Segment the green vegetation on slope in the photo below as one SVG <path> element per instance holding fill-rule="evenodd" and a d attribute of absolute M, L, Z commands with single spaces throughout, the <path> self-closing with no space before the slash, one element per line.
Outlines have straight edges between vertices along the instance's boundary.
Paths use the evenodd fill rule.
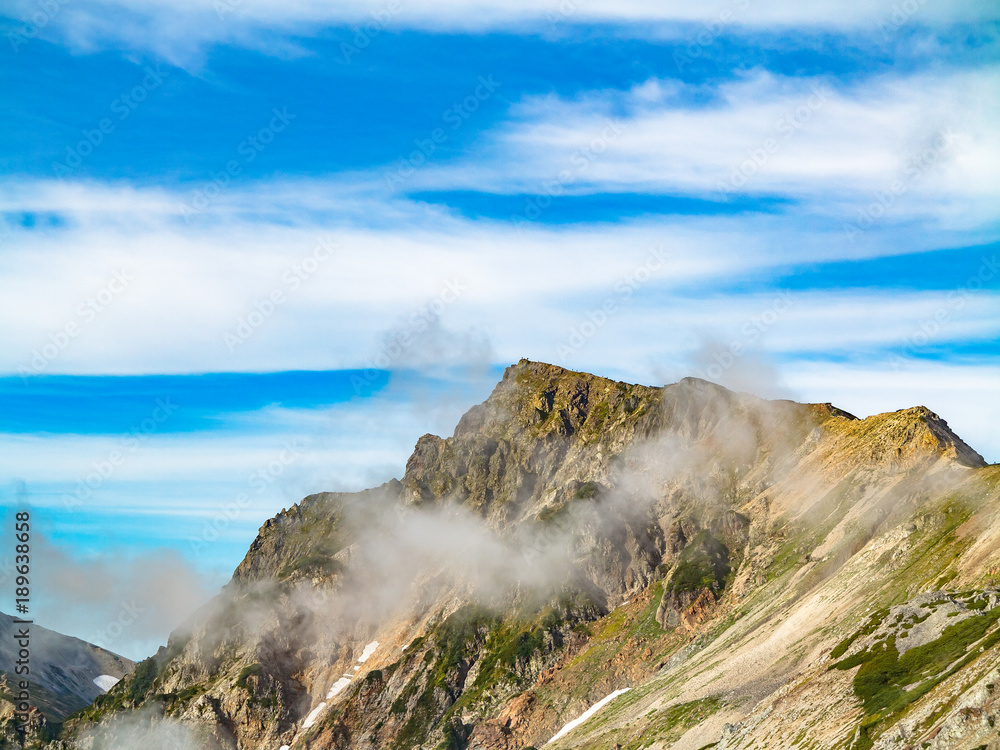
<path fill-rule="evenodd" d="M 562 643 L 562 629 L 570 626 L 557 608 L 548 607 L 530 622 L 505 620 L 498 615 L 478 605 L 465 605 L 439 624 L 433 635 L 433 644 L 424 654 L 425 667 L 413 677 L 390 708 L 397 715 L 409 712 L 409 717 L 395 739 L 394 747 L 402 749 L 424 741 L 437 728 L 444 737 L 443 748 L 462 747 L 453 719 L 464 709 L 489 699 L 491 692 L 502 685 L 517 689 L 525 686 L 530 676 L 529 662 L 537 656 L 558 648 Z M 470 685 L 465 681 L 473 665 L 477 665 L 476 676 Z M 411 646 L 411 653 L 426 644 L 421 640 Z"/>
<path fill-rule="evenodd" d="M 666 585 L 666 592 L 675 594 L 694 593 L 706 587 L 717 593 L 723 589 L 730 574 L 729 551 L 726 546 L 707 531 L 700 530 L 693 538 L 689 544 L 684 547 L 674 568 L 673 573 Z"/>
<path fill-rule="evenodd" d="M 935 640 L 908 650 L 901 657 L 896 647 L 896 637 L 892 634 L 868 648 L 833 664 L 829 668 L 844 670 L 861 666 L 853 680 L 853 690 L 861 701 L 866 715 L 861 725 L 860 740 L 856 750 L 871 747 L 873 730 L 881 723 L 896 716 L 944 680 L 966 665 L 984 649 L 989 649 L 1000 643 L 1000 630 L 994 627 L 1000 618 L 1000 607 L 985 614 L 972 616 L 944 629 L 940 637 Z M 861 635 L 860 631 L 852 640 Z"/>

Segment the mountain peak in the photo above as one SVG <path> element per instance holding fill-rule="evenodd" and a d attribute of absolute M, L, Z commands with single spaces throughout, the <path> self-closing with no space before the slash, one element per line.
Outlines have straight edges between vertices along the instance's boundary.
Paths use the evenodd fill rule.
<path fill-rule="evenodd" d="M 922 406 L 860 419 L 831 405 L 766 400 L 693 377 L 662 387 L 640 386 L 524 359 L 509 367 L 489 397 L 462 416 L 451 437 L 420 437 L 400 479 L 366 492 L 313 494 L 263 527 L 224 593 L 171 636 L 167 649 L 140 669 L 149 684 L 126 681 L 81 722 L 134 701 L 210 731 L 221 727 L 249 750 L 446 747 L 464 750 L 519 750 L 553 741 L 552 748 L 675 745 L 687 730 L 686 747 L 791 747 L 815 728 L 814 747 L 845 747 L 855 732 L 872 731 L 868 711 L 888 734 L 910 700 L 928 717 L 949 715 L 948 696 L 901 689 L 925 677 L 935 683 L 1000 639 L 1000 594 L 991 588 L 1000 571 L 996 508 L 1000 478 L 939 416 Z M 874 702 L 848 668 L 868 659 L 901 687 L 899 709 Z M 902 671 L 887 662 L 889 637 L 900 655 L 911 645 L 925 655 Z M 961 678 L 995 680 L 995 649 Z M 965 702 L 1000 719 L 989 690 L 975 689 Z M 962 747 L 981 746 L 994 727 L 988 723 Z M 602 721 L 584 722 L 599 707 Z"/>
<path fill-rule="evenodd" d="M 954 432 L 950 427 L 947 421 L 925 406 L 920 405 L 895 412 L 901 418 L 902 424 L 910 424 L 916 426 L 912 434 L 920 439 L 925 446 L 936 448 L 944 454 L 967 466 L 977 468 L 988 465 L 985 459 Z"/>
<path fill-rule="evenodd" d="M 890 460 L 907 460 L 930 456 L 942 457 L 969 468 L 980 468 L 987 465 L 985 459 L 965 442 L 951 429 L 946 421 L 925 406 L 918 406 L 874 415 L 862 420 L 845 422 L 835 426 L 845 439 L 844 445 L 857 454 L 881 455 Z"/>

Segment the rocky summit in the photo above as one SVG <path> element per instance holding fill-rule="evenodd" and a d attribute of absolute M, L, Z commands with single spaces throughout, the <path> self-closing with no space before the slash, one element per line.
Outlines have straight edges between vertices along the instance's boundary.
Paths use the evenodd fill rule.
<path fill-rule="evenodd" d="M 29 737 L 24 742 L 51 750 L 168 747 L 255 750 L 477 750 L 823 748 L 1000 748 L 1000 473 L 924 406 L 859 419 L 831 405 L 762 400 L 692 378 L 661 388 L 633 385 L 524 360 L 508 369 L 490 397 L 464 414 L 450 437 L 422 436 L 399 479 L 362 493 L 315 493 L 265 523 L 226 588 L 170 636 L 168 644 L 110 690 L 65 720 L 55 738 Z"/>

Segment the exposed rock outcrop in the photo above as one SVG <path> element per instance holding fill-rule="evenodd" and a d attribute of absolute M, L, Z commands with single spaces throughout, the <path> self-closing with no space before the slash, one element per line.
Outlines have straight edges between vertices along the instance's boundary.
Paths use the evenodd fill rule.
<path fill-rule="evenodd" d="M 661 389 L 628 384 L 524 360 L 508 369 L 488 400 L 466 412 L 450 437 L 420 437 L 401 479 L 363 493 L 317 493 L 265 523 L 223 594 L 173 634 L 167 648 L 63 731 L 66 749 L 89 727 L 142 706 L 223 746 L 251 750 L 352 748 L 521 750 L 545 744 L 558 729 L 608 695 L 632 688 L 557 742 L 553 748 L 793 746 L 801 735 L 813 747 L 888 741 L 893 732 L 951 737 L 992 715 L 992 693 L 959 685 L 960 674 L 979 681 L 996 650 L 993 644 L 906 704 L 908 716 L 924 712 L 929 726 L 906 728 L 889 706 L 881 719 L 849 670 L 828 666 L 845 658 L 874 659 L 874 645 L 913 640 L 920 649 L 997 609 L 984 573 L 1000 564 L 1000 551 L 975 543 L 1000 531 L 997 467 L 989 467 L 933 413 L 921 407 L 860 420 L 831 406 L 762 400 L 692 378 Z M 922 593 L 946 589 L 955 606 L 940 604 L 935 617 L 916 622 Z M 941 709 L 949 685 L 968 699 L 961 715 Z M 884 617 L 833 658 L 831 652 L 883 609 Z"/>

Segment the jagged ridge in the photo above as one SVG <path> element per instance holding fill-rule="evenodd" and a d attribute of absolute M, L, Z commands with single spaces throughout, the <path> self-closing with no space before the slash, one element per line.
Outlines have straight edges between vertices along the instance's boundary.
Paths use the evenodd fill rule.
<path fill-rule="evenodd" d="M 240 747 L 410 747 L 415 744 L 504 749 L 542 744 L 566 720 L 613 690 L 636 688 L 605 710 L 619 728 L 603 735 L 589 724 L 560 740 L 560 746 L 608 747 L 609 738 L 673 737 L 681 728 L 719 739 L 718 717 L 750 717 L 747 700 L 763 700 L 832 642 L 866 603 L 911 596 L 975 552 L 955 579 L 980 580 L 997 556 L 956 534 L 962 523 L 994 528 L 970 482 L 995 494 L 996 474 L 931 411 L 919 407 L 860 420 L 830 405 L 765 401 L 692 378 L 661 389 L 622 383 L 525 360 L 507 369 L 490 398 L 464 415 L 450 438 L 421 437 L 400 481 L 369 492 L 315 494 L 264 525 L 219 604 L 192 620 L 157 660 L 155 685 L 169 714 L 236 733 Z M 417 575 L 409 608 L 332 633 L 300 598 L 303 591 L 350 595 L 349 580 L 365 565 L 364 530 L 400 513 L 473 514 L 506 543 L 519 544 L 555 527 L 571 544 L 573 567 L 559 588 L 537 599 L 518 589 L 488 609 L 442 569 Z M 816 634 L 813 646 L 795 657 L 788 653 L 771 667 L 725 671 L 706 656 L 751 653 L 760 634 L 776 633 L 823 590 L 837 605 L 810 605 L 815 616 L 801 621 Z M 382 644 L 308 731 L 301 724 L 369 640 Z M 862 714 L 848 686 L 841 691 L 851 720 L 827 727 L 831 744 Z M 893 533 L 911 545 L 894 557 L 880 551 Z M 708 690 L 705 673 L 729 685 L 722 693 Z M 252 599 L 262 610 L 249 625 L 245 613 Z M 220 747 L 231 746 L 227 732 L 213 732 Z M 906 569 L 907 577 L 894 581 L 888 572 Z M 686 673 L 684 692 L 671 686 Z"/>

